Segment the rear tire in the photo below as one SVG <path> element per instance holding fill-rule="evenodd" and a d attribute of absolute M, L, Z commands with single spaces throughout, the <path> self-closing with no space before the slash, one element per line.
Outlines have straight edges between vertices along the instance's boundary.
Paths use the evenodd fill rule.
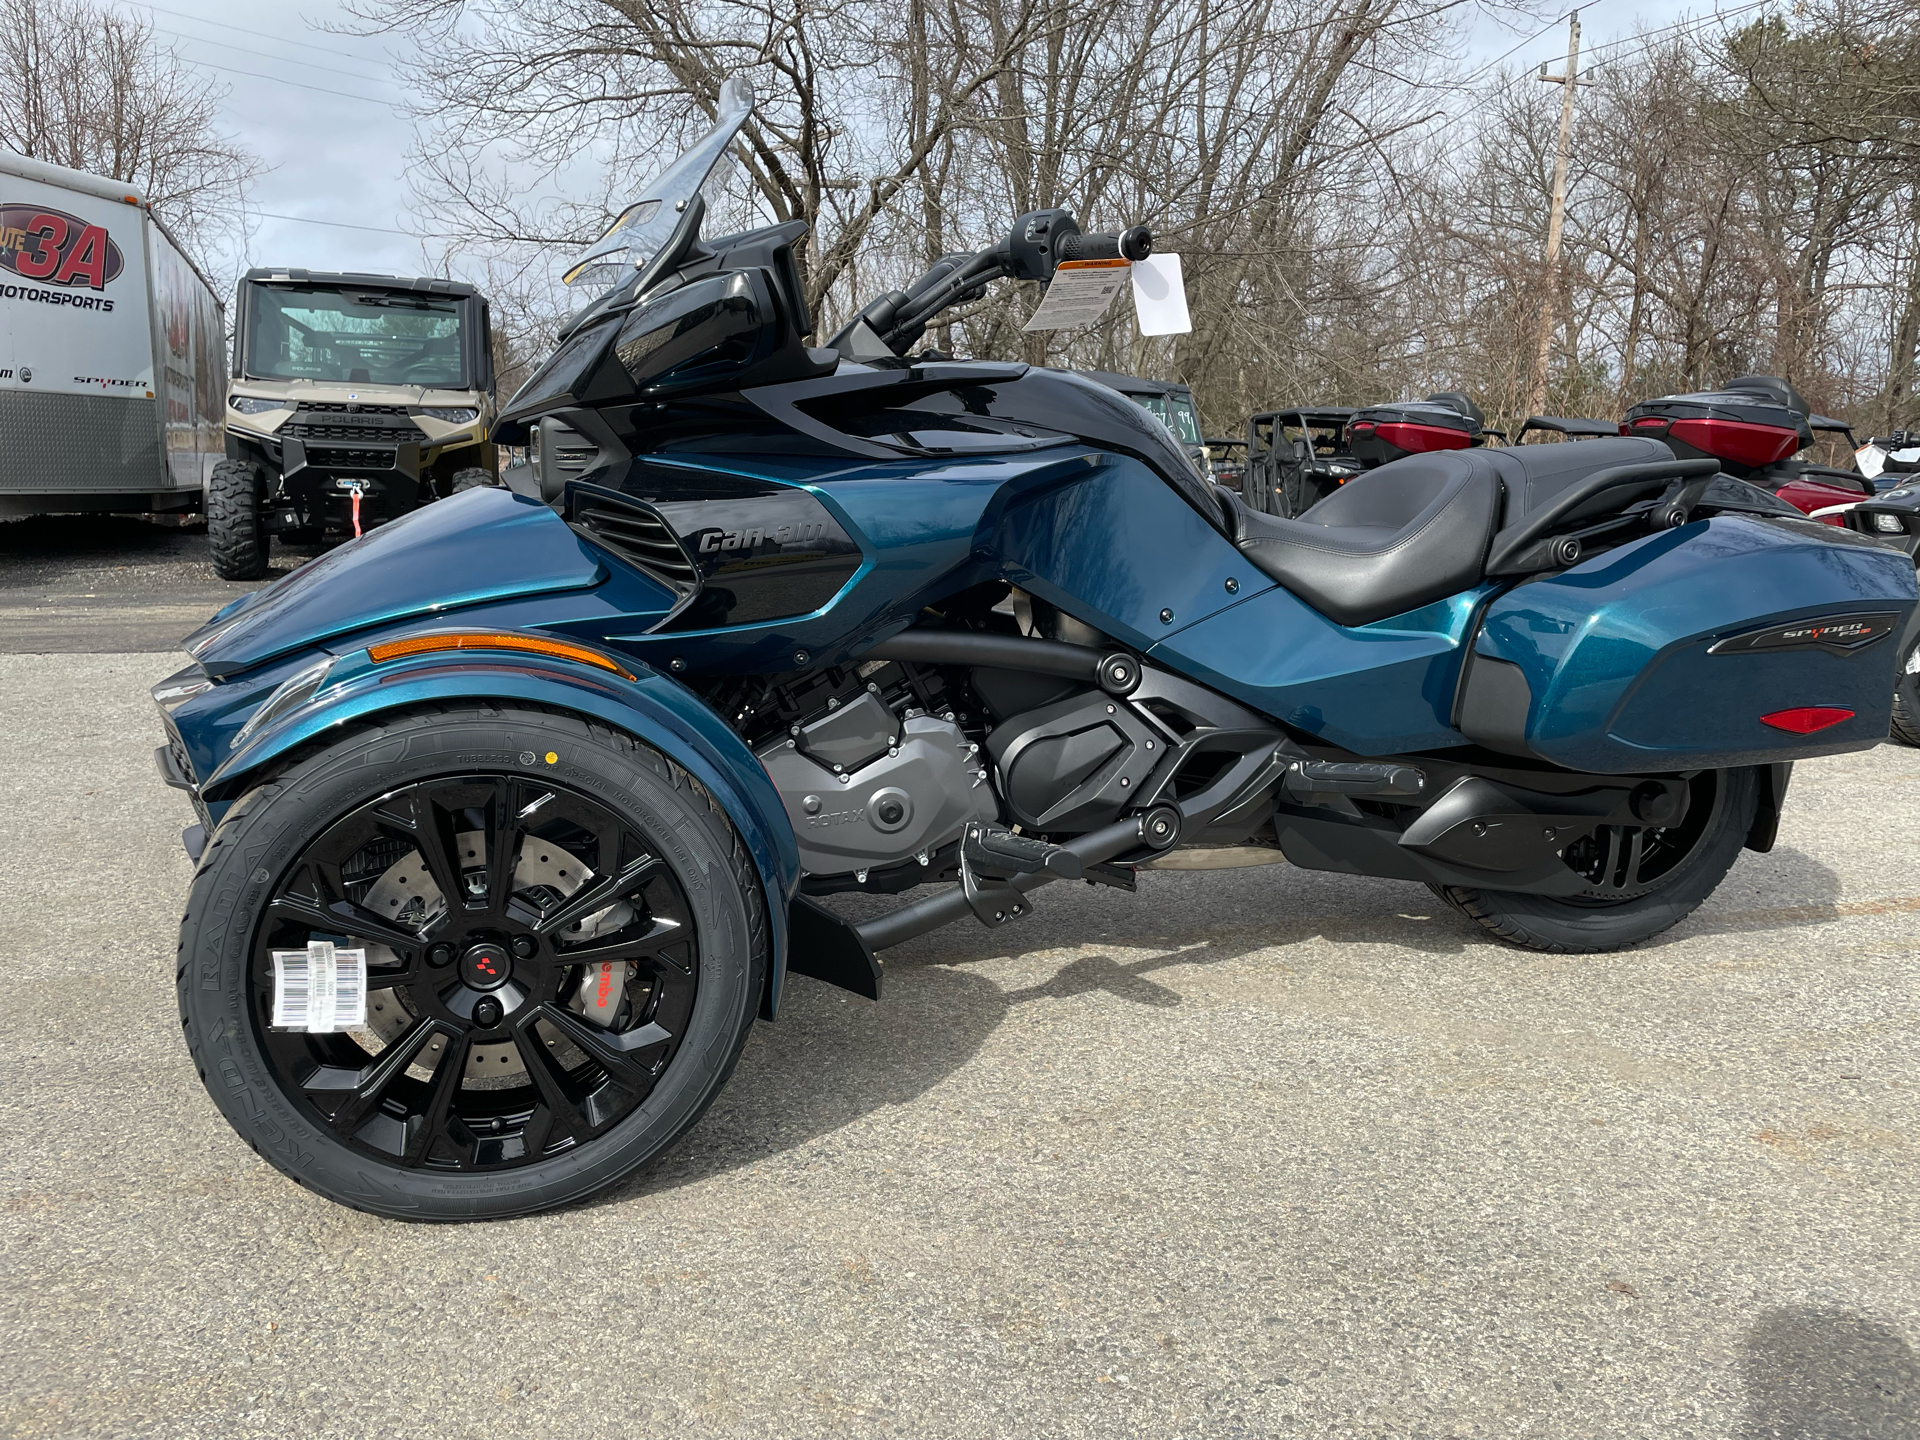
<path fill-rule="evenodd" d="M 1503 942 L 1520 948 L 1559 953 L 1589 953 L 1631 948 L 1671 928 L 1692 913 L 1716 888 L 1738 857 L 1754 822 L 1759 793 L 1752 768 L 1716 772 L 1711 814 L 1688 852 L 1643 893 L 1617 901 L 1590 898 L 1549 896 L 1435 885 L 1429 887 L 1442 899 Z"/>
<path fill-rule="evenodd" d="M 1906 658 L 1896 684 L 1890 729 L 1890 737 L 1909 746 L 1920 747 L 1920 642 Z"/>
<path fill-rule="evenodd" d="M 353 734 L 247 793 L 222 820 L 196 873 L 181 931 L 177 987 L 185 1040 L 213 1100 L 243 1140 L 288 1177 L 338 1203 L 391 1218 L 443 1221 L 519 1216 L 580 1200 L 619 1181 L 691 1128 L 730 1075 L 758 1011 L 769 962 L 768 919 L 757 872 L 737 833 L 709 793 L 659 752 L 626 735 L 561 712 L 459 708 L 399 717 Z M 507 963 L 513 983 L 494 992 L 507 1011 L 449 1008 L 466 972 L 426 952 L 431 939 L 458 939 L 422 912 L 417 945 L 397 936 L 388 957 L 407 963 L 414 977 L 386 981 L 386 1004 L 409 1011 L 453 1041 L 448 1063 L 482 1042 L 523 1061 L 516 1083 L 473 1087 L 471 1072 L 424 1097 L 441 1074 L 389 1073 L 373 1092 L 375 1063 L 344 1035 L 311 1036 L 273 1029 L 261 992 L 263 955 L 273 943 L 304 943 L 289 930 L 289 898 L 334 875 L 346 890 L 324 930 L 351 929 L 378 901 L 354 890 L 353 866 L 322 861 L 337 834 L 359 835 L 367 815 L 390 834 L 403 792 L 461 794 L 497 790 L 487 822 L 535 843 L 513 843 L 523 862 L 541 848 L 592 853 L 602 879 L 629 870 L 651 878 L 618 894 L 666 898 L 692 946 L 682 961 L 656 967 L 685 1008 L 632 1016 L 634 1040 L 657 1030 L 673 1047 L 638 1083 L 622 1077 L 650 1050 L 621 1048 L 614 1030 L 599 1043 L 546 977 L 565 962 L 564 931 L 527 943 L 521 905 L 549 906 L 515 874 L 513 905 L 503 893 L 479 924 L 521 934 Z M 310 1084 L 312 1058 L 353 1071 L 381 1107 L 341 1118 L 341 1087 Z M 586 1070 L 540 1067 L 535 1013 L 561 1021 L 546 1042 L 577 1041 Z M 412 815 L 451 818 L 478 825 L 481 812 L 428 808 Z M 409 1135 L 402 1148 L 380 1138 L 380 1126 Z M 606 1060 L 605 1084 L 589 1079 L 596 1058 Z M 644 931 L 657 911 L 650 899 L 635 927 Z M 372 841 L 397 854 L 412 842 Z M 429 818 L 410 833 L 440 834 Z M 294 914 L 320 915 L 296 898 Z"/>
<path fill-rule="evenodd" d="M 270 545 L 258 474 L 252 464 L 228 459 L 216 465 L 209 480 L 206 498 L 209 550 L 214 570 L 222 580 L 239 581 L 262 579 L 268 574 Z"/>

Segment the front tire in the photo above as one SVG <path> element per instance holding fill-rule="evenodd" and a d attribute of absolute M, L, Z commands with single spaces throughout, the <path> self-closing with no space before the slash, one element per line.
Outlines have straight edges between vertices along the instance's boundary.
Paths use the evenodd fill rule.
<path fill-rule="evenodd" d="M 459 494 L 472 489 L 483 488 L 497 488 L 499 483 L 492 473 L 481 467 L 472 467 L 455 471 L 451 478 L 449 495 Z"/>
<path fill-rule="evenodd" d="M 1896 683 L 1890 729 L 1891 738 L 1910 746 L 1920 747 L 1920 642 L 1914 648 L 1905 659 Z"/>
<path fill-rule="evenodd" d="M 182 923 L 178 992 L 187 1043 L 209 1092 L 236 1132 L 285 1175 L 339 1203 L 392 1218 L 440 1221 L 508 1217 L 578 1201 L 618 1181 L 664 1149 L 695 1122 L 729 1076 L 757 1012 L 769 960 L 766 912 L 756 872 L 732 826 L 705 789 L 648 745 L 569 715 L 543 711 L 456 709 L 403 717 L 357 733 L 267 781 L 234 804 L 209 844 Z M 273 951 L 298 953 L 313 938 L 367 951 L 367 1023 L 329 1035 L 273 1027 Z"/>
<path fill-rule="evenodd" d="M 254 466 L 242 461 L 227 460 L 217 463 L 209 480 L 205 501 L 210 555 L 215 572 L 222 580 L 239 581 L 262 579 L 268 574 L 271 538 L 266 525 L 260 480 Z"/>
<path fill-rule="evenodd" d="M 1444 901 L 1505 943 L 1527 949 L 1560 953 L 1589 953 L 1631 948 L 1671 928 L 1692 913 L 1716 888 L 1740 854 L 1754 821 L 1759 794 L 1753 769 L 1706 772 L 1695 780 L 1689 815 L 1671 831 L 1655 831 L 1642 827 L 1606 827 L 1579 852 L 1569 846 L 1569 864 L 1589 877 L 1590 889 L 1578 896 L 1548 896 L 1437 885 L 1430 886 Z"/>

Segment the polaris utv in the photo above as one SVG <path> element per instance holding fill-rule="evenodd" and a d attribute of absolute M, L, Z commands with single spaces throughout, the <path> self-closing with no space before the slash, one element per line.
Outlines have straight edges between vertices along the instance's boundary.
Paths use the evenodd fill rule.
<path fill-rule="evenodd" d="M 205 506 L 214 569 L 224 579 L 255 579 L 266 575 L 271 536 L 306 544 L 353 536 L 453 492 L 498 482 L 498 454 L 486 438 L 495 410 L 488 302 L 470 285 L 449 280 L 254 268 L 237 284 L 233 364 L 226 409 L 226 456 L 211 475 Z"/>

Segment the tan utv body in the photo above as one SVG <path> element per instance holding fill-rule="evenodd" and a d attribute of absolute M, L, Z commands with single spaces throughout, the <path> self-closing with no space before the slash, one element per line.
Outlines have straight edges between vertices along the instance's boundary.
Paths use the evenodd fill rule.
<path fill-rule="evenodd" d="M 496 412 L 488 303 L 471 285 L 443 279 L 254 268 L 237 284 L 233 360 L 225 413 L 225 460 L 215 467 L 206 496 L 210 552 L 223 579 L 252 579 L 266 575 L 271 535 L 306 544 L 351 537 L 461 490 L 498 483 L 498 454 L 486 438 Z"/>

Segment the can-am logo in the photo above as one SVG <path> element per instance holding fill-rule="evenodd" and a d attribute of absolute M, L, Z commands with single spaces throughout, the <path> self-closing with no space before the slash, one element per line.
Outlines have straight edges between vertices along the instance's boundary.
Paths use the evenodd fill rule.
<path fill-rule="evenodd" d="M 65 212 L 32 205 L 0 204 L 0 267 L 24 278 L 60 286 L 82 286 L 99 291 L 121 274 L 125 264 L 120 248 L 110 239 L 106 228 Z"/>
<path fill-rule="evenodd" d="M 701 535 L 698 550 L 702 555 L 720 552 L 753 551 L 769 544 L 783 547 L 789 544 L 817 543 L 826 540 L 827 524 L 814 522 L 768 528 L 750 528 L 740 531 L 708 530 Z"/>

